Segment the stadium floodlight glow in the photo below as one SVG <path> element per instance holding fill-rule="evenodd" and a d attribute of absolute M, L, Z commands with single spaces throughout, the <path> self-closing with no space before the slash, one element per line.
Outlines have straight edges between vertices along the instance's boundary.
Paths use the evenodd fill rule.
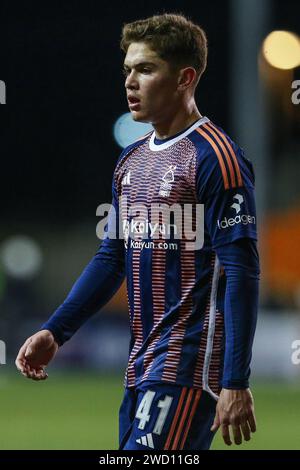
<path fill-rule="evenodd" d="M 14 278 L 22 280 L 32 279 L 38 272 L 42 263 L 42 253 L 37 243 L 32 239 L 26 236 L 14 236 L 4 242 L 1 247 L 1 260 L 4 268 L 7 274 Z"/>
<path fill-rule="evenodd" d="M 290 70 L 295 68 L 300 65 L 300 38 L 295 34 L 291 32 L 287 31 L 272 31 L 267 37 L 264 41 L 262 49 L 265 58 L 270 65 L 276 68 L 284 70 Z"/>
<path fill-rule="evenodd" d="M 125 148 L 139 138 L 151 131 L 153 128 L 150 124 L 146 123 L 142 123 L 134 121 L 131 116 L 131 113 L 128 112 L 120 116 L 115 123 L 113 131 L 114 137 L 116 141 L 120 147 Z"/>

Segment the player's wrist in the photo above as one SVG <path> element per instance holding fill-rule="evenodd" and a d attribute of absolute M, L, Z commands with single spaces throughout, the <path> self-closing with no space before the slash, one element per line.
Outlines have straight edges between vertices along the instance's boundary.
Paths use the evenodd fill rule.
<path fill-rule="evenodd" d="M 223 389 L 232 390 L 245 390 L 249 388 L 249 381 L 248 379 L 246 380 L 223 380 L 222 383 L 222 387 Z"/>
<path fill-rule="evenodd" d="M 51 328 L 51 329 L 44 327 L 43 327 L 38 331 L 41 333 L 45 333 L 46 336 L 50 336 L 53 341 L 55 341 L 58 347 L 61 346 L 62 343 L 59 336 L 56 331 Z"/>

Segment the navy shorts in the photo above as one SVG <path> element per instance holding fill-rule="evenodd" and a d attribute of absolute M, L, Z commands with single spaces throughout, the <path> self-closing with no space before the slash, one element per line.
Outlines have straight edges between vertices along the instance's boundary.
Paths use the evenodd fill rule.
<path fill-rule="evenodd" d="M 214 420 L 216 407 L 216 401 L 206 392 L 199 389 L 184 387 L 161 382 L 144 382 L 133 389 L 125 389 L 124 397 L 119 414 L 119 450 L 205 450 L 209 449 L 214 435 L 210 430 Z"/>

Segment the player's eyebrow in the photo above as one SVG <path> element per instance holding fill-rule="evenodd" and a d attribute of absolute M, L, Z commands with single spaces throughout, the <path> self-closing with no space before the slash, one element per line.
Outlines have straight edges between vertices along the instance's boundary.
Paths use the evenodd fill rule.
<path fill-rule="evenodd" d="M 137 68 L 136 67 L 149 66 L 153 66 L 157 65 L 152 62 L 146 61 L 142 61 L 144 62 L 139 62 L 135 64 L 130 65 L 125 63 L 123 64 L 123 68 L 127 70 L 133 67 Z"/>

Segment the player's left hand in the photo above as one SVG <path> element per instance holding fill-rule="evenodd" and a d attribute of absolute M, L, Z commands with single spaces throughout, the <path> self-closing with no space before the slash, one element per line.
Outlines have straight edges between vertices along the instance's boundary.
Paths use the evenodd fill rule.
<path fill-rule="evenodd" d="M 223 439 L 226 445 L 230 446 L 232 443 L 230 433 L 230 427 L 232 432 L 235 444 L 240 445 L 243 439 L 249 441 L 251 437 L 251 431 L 253 434 L 256 430 L 256 422 L 254 410 L 254 401 L 250 389 L 240 390 L 236 390 L 222 389 L 216 409 L 216 413 L 213 425 L 211 431 L 216 432 L 220 427 L 221 429 Z"/>

